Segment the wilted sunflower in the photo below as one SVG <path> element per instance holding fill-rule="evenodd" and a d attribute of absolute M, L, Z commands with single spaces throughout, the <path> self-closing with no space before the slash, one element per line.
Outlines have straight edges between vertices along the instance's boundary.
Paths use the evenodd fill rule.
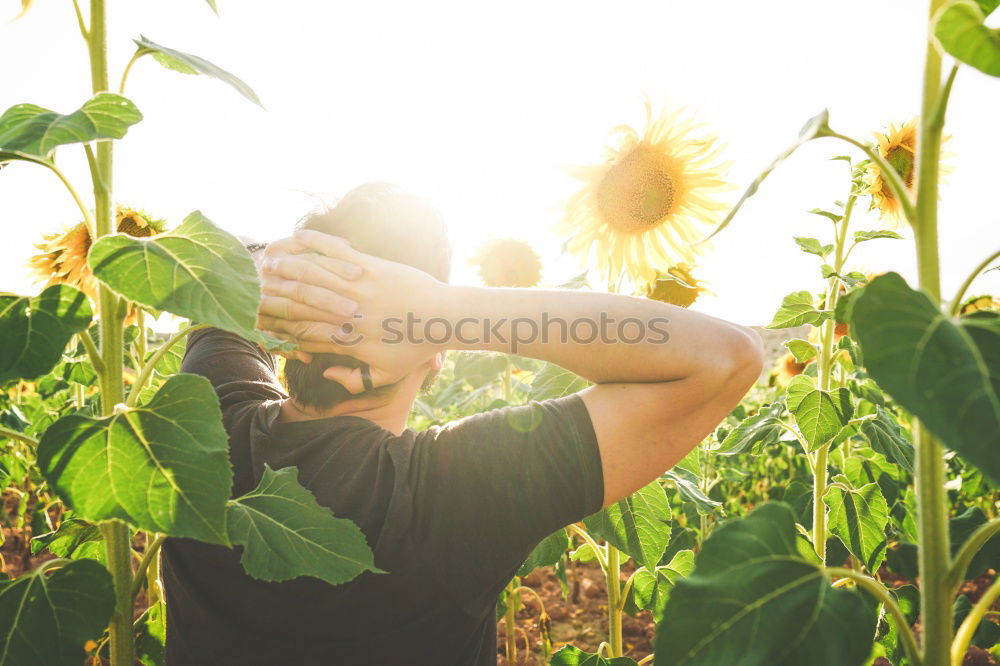
<path fill-rule="evenodd" d="M 685 263 L 681 263 L 669 269 L 666 273 L 657 273 L 656 279 L 648 285 L 645 296 L 649 298 L 686 308 L 693 304 L 701 293 L 708 290 L 691 274 L 692 267 Z"/>
<path fill-rule="evenodd" d="M 470 263 L 477 265 L 484 284 L 491 287 L 532 287 L 538 284 L 541 278 L 541 262 L 539 256 L 532 247 L 523 241 L 508 238 L 488 241 L 481 246 L 475 256 L 470 259 Z"/>
<path fill-rule="evenodd" d="M 89 231 L 85 223 L 81 222 L 63 232 L 45 236 L 42 242 L 35 246 L 43 252 L 32 257 L 29 261 L 29 265 L 36 280 L 50 286 L 56 284 L 65 284 L 76 287 L 95 300 L 97 296 L 97 283 L 87 263 L 87 255 L 92 243 Z M 117 231 L 135 237 L 149 237 L 163 232 L 165 221 L 153 219 L 142 211 L 119 205 L 116 209 Z"/>
<path fill-rule="evenodd" d="M 794 377 L 803 373 L 808 364 L 814 362 L 814 358 L 804 363 L 798 362 L 790 351 L 779 360 L 775 368 L 772 372 L 772 376 L 779 386 L 786 386 Z"/>
<path fill-rule="evenodd" d="M 560 234 L 570 235 L 564 249 L 579 255 L 585 263 L 593 262 L 610 284 L 624 274 L 640 285 L 654 281 L 657 271 L 683 262 L 694 263 L 696 248 L 691 245 L 702 238 L 727 205 L 714 198 L 716 194 L 732 188 L 722 178 L 728 165 L 720 162 L 718 140 L 681 115 L 681 111 L 665 112 L 654 120 L 651 105 L 646 102 L 647 124 L 641 136 L 631 127 L 621 127 L 616 130 L 622 138 L 618 149 L 609 148 L 605 164 L 579 169 L 575 175 L 587 185 L 568 201 L 564 218 L 557 228 Z"/>

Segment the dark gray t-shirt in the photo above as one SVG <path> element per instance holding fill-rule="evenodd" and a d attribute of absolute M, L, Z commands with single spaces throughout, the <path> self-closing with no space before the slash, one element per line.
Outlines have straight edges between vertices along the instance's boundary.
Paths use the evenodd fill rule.
<path fill-rule="evenodd" d="M 167 606 L 167 663 L 171 666 L 379 664 L 383 665 L 494 666 L 496 662 L 495 599 L 536 544 L 552 532 L 601 508 L 604 479 L 596 439 L 586 407 L 578 395 L 492 411 L 421 432 L 408 430 L 398 436 L 365 419 L 348 415 L 304 422 L 277 422 L 281 400 L 286 398 L 277 379 L 275 359 L 241 337 L 211 328 L 191 334 L 181 371 L 207 376 L 219 395 L 234 471 L 233 497 L 254 489 L 266 463 L 275 469 L 297 466 L 299 481 L 337 516 L 351 519 L 361 528 L 374 552 L 376 565 L 390 574 L 366 574 L 337 587 L 307 576 L 281 583 L 266 583 L 247 576 L 239 562 L 241 551 L 184 539 L 168 538 L 163 549 L 163 575 Z"/>

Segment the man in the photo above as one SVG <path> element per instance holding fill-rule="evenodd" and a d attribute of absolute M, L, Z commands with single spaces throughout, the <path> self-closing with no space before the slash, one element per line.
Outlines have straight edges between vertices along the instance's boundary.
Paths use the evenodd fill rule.
<path fill-rule="evenodd" d="M 548 534 L 636 491 L 676 463 L 724 418 L 758 376 L 761 365 L 760 341 L 751 330 L 655 301 L 602 293 L 465 287 L 447 285 L 450 255 L 443 225 L 428 205 L 389 186 L 369 185 L 350 193 L 330 211 L 310 217 L 294 237 L 271 244 L 261 257 L 264 290 L 260 326 L 298 339 L 301 351 L 286 363 L 287 396 L 278 381 L 276 360 L 251 342 L 215 329 L 191 335 L 182 370 L 208 376 L 219 396 L 230 443 L 237 495 L 256 487 L 265 463 L 274 468 L 297 466 L 300 482 L 337 516 L 354 520 L 365 534 L 384 575 L 366 573 L 336 588 L 309 577 L 278 584 L 255 581 L 242 572 L 238 551 L 176 538 L 164 544 L 164 569 L 168 618 L 167 661 L 171 666 L 342 664 L 491 666 L 496 663 L 495 598 L 536 544 Z M 580 393 L 555 400 L 496 410 L 421 432 L 406 429 L 406 418 L 422 386 L 437 372 L 447 348 L 512 352 L 559 364 L 595 384 Z"/>

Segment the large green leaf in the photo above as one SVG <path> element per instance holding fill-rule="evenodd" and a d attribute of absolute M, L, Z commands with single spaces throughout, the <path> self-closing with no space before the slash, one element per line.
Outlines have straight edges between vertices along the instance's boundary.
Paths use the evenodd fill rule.
<path fill-rule="evenodd" d="M 887 545 L 885 530 L 888 520 L 888 506 L 877 483 L 869 483 L 859 488 L 852 488 L 846 476 L 839 475 L 832 480 L 842 485 L 830 485 L 824 496 L 824 502 L 829 508 L 828 524 L 831 532 L 840 538 L 849 551 L 863 563 L 870 572 L 875 573 L 884 559 Z"/>
<path fill-rule="evenodd" d="M 743 519 L 719 525 L 705 542 L 697 558 L 693 575 L 677 580 L 666 606 L 664 620 L 658 627 L 655 643 L 656 664 L 674 666 L 771 666 L 789 664 L 857 666 L 865 662 L 871 650 L 877 616 L 874 607 L 856 590 L 833 589 L 821 566 L 802 558 L 797 551 L 795 519 L 790 506 L 768 501 Z"/>
<path fill-rule="evenodd" d="M 144 666 L 165 666 L 166 613 L 164 602 L 160 601 L 147 609 L 135 623 L 136 636 L 135 645 L 136 659 Z"/>
<path fill-rule="evenodd" d="M 142 115 L 131 101 L 117 94 L 103 92 L 97 94 L 76 111 L 67 115 L 62 115 L 32 104 L 22 104 L 9 108 L 0 118 L 0 159 L 24 159 L 49 161 L 53 150 L 60 145 L 89 142 L 100 139 L 121 139 L 130 127 L 142 120 Z"/>
<path fill-rule="evenodd" d="M 988 27 L 985 23 L 984 5 L 970 0 L 954 0 L 938 13 L 934 25 L 934 33 L 942 48 L 957 59 L 989 75 L 1000 77 L 1000 30 Z"/>
<path fill-rule="evenodd" d="M 817 326 L 830 317 L 830 312 L 817 310 L 813 303 L 813 295 L 807 291 L 792 292 L 784 297 L 782 304 L 772 321 L 766 328 L 773 329 L 795 327 L 807 324 Z"/>
<path fill-rule="evenodd" d="M 585 652 L 572 645 L 566 645 L 555 652 L 549 662 L 550 666 L 636 666 L 636 662 L 632 659 L 627 657 L 606 658 L 598 654 Z"/>
<path fill-rule="evenodd" d="M 255 330 L 256 314 L 261 292 L 253 261 L 241 242 L 196 211 L 187 216 L 181 225 L 172 231 L 149 238 L 137 238 L 124 234 L 116 234 L 99 239 L 90 250 L 89 261 L 95 276 L 115 291 L 133 301 L 238 334 L 249 340 L 270 344 L 277 342 Z"/>
<path fill-rule="evenodd" d="M 311 576 L 335 585 L 350 581 L 365 571 L 383 573 L 374 566 L 374 557 L 361 530 L 351 520 L 335 518 L 329 509 L 319 505 L 312 494 L 298 483 L 296 468 L 285 468 L 276 472 L 266 465 L 258 488 L 229 502 L 228 513 L 228 533 L 231 541 L 244 547 L 241 561 L 247 573 L 258 579 L 268 581 L 283 581 L 302 576 Z"/>
<path fill-rule="evenodd" d="M 788 384 L 786 403 L 793 415 L 800 430 L 813 450 L 831 441 L 850 420 L 853 414 L 853 408 L 849 391 L 843 387 L 830 392 L 817 388 L 813 379 L 805 375 L 798 375 Z"/>
<path fill-rule="evenodd" d="M 708 497 L 699 485 L 701 478 L 694 473 L 678 467 L 665 472 L 661 478 L 671 481 L 683 504 L 692 504 L 699 515 L 711 515 L 723 513 L 722 503 Z"/>
<path fill-rule="evenodd" d="M 565 528 L 560 528 L 541 541 L 532 551 L 521 567 L 518 572 L 518 576 L 526 576 L 538 567 L 553 565 L 558 562 L 570 547 L 570 541 Z"/>
<path fill-rule="evenodd" d="M 38 296 L 26 297 L 0 293 L 0 339 L 3 343 L 0 347 L 0 384 L 15 378 L 34 379 L 51 371 L 59 361 L 63 351 L 73 335 L 87 329 L 93 315 L 89 301 L 85 294 L 72 287 L 64 285 L 54 285 L 47 288 Z"/>
<path fill-rule="evenodd" d="M 657 565 L 669 541 L 671 518 L 671 510 L 665 493 L 658 481 L 654 481 L 625 498 L 584 519 L 588 531 L 593 535 L 602 538 L 614 547 L 632 557 L 640 565 L 651 569 Z"/>
<path fill-rule="evenodd" d="M 31 550 L 34 555 L 45 549 L 60 557 L 75 559 L 92 559 L 106 565 L 106 551 L 100 530 L 97 525 L 72 516 L 67 514 L 62 520 L 58 528 L 54 531 L 34 537 L 31 541 Z"/>
<path fill-rule="evenodd" d="M 257 105 L 262 106 L 258 97 L 251 87 L 231 73 L 198 56 L 186 53 L 162 46 L 141 35 L 139 39 L 134 40 L 140 50 L 147 50 L 151 52 L 154 59 L 164 67 L 180 73 L 194 75 L 201 74 L 215 78 L 229 85 L 246 98 Z"/>
<path fill-rule="evenodd" d="M 797 139 L 791 146 L 777 157 L 746 189 L 736 204 L 712 233 L 704 240 L 708 240 L 720 232 L 729 225 L 744 203 L 757 192 L 760 185 L 780 163 L 789 157 L 800 147 L 813 139 L 829 135 L 831 131 L 828 124 L 829 118 L 829 111 L 824 109 L 821 113 L 808 120 L 801 130 Z"/>
<path fill-rule="evenodd" d="M 956 321 L 945 316 L 924 293 L 912 290 L 898 274 L 890 273 L 874 279 L 856 299 L 853 310 L 852 328 L 862 349 L 868 373 L 901 405 L 919 418 L 931 431 L 996 482 L 1000 481 L 1000 318 L 994 313 L 983 313 Z"/>
<path fill-rule="evenodd" d="M 207 378 L 182 373 L 167 380 L 146 406 L 122 409 L 108 418 L 91 418 L 77 413 L 61 418 L 45 432 L 38 449 L 38 465 L 44 477 L 80 518 L 95 521 L 119 518 L 143 530 L 226 545 L 226 506 L 232 482 L 227 435 L 222 425 L 218 399 Z"/>
<path fill-rule="evenodd" d="M 114 610 L 115 602 L 111 576 L 103 566 L 91 560 L 81 560 L 68 563 L 51 573 L 37 570 L 10 581 L 0 579 L 0 666 L 80 666 L 85 659 L 84 644 L 88 641 L 100 637 Z"/>
<path fill-rule="evenodd" d="M 874 450 L 882 454 L 890 461 L 906 469 L 910 474 L 914 474 L 914 451 L 912 441 L 890 413 L 880 406 L 876 406 L 876 412 L 873 418 L 867 418 L 860 423 L 861 432 L 868 440 Z"/>
<path fill-rule="evenodd" d="M 656 623 L 662 621 L 669 596 L 678 579 L 690 575 L 694 568 L 694 555 L 692 550 L 683 550 L 676 553 L 667 566 L 658 566 L 653 573 L 644 567 L 635 571 L 626 601 L 626 610 L 633 614 L 643 609 L 651 610 Z"/>

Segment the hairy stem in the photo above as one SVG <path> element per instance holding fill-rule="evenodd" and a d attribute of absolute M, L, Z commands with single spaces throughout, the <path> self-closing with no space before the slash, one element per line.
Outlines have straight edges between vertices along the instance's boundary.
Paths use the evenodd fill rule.
<path fill-rule="evenodd" d="M 960 286 L 950 304 L 950 310 L 952 315 L 958 315 L 962 299 L 971 284 L 980 273 L 991 263 L 1000 257 L 1000 248 L 991 254 L 973 269 Z"/>
<path fill-rule="evenodd" d="M 134 603 L 136 597 L 142 588 L 147 570 L 158 556 L 160 548 L 167 537 L 165 534 L 158 534 L 152 541 L 147 544 L 134 576 L 130 595 Z"/>
<path fill-rule="evenodd" d="M 127 64 L 124 70 L 120 81 L 119 90 L 119 94 L 124 94 L 128 76 L 134 64 L 142 57 L 153 52 L 151 49 L 139 48 Z"/>
<path fill-rule="evenodd" d="M 18 441 L 28 445 L 33 451 L 37 449 L 38 444 L 38 440 L 28 435 L 0 426 L 0 439 L 6 438 Z"/>
<path fill-rule="evenodd" d="M 622 626 L 622 591 L 620 579 L 620 551 L 610 544 L 608 544 L 607 566 L 605 570 L 608 600 L 609 641 L 610 657 L 623 657 Z"/>
<path fill-rule="evenodd" d="M 126 407 L 134 407 L 143 388 L 160 360 L 175 344 L 184 339 L 187 335 L 196 330 L 207 328 L 207 323 L 187 327 L 171 336 L 153 355 L 142 367 L 140 372 L 131 389 L 126 402 Z"/>
<path fill-rule="evenodd" d="M 975 556 L 990 539 L 1000 533 L 1000 518 L 996 518 L 976 529 L 973 533 L 962 545 L 954 558 L 949 575 L 949 580 L 952 590 L 957 591 L 958 586 L 964 581 L 967 575 L 969 566 Z"/>
<path fill-rule="evenodd" d="M 45 166 L 56 175 L 63 184 L 73 199 L 82 215 L 88 231 L 92 239 L 96 236 L 96 228 L 95 221 L 90 211 L 84 204 L 80 195 L 62 172 L 54 163 L 44 162 L 38 162 Z"/>

